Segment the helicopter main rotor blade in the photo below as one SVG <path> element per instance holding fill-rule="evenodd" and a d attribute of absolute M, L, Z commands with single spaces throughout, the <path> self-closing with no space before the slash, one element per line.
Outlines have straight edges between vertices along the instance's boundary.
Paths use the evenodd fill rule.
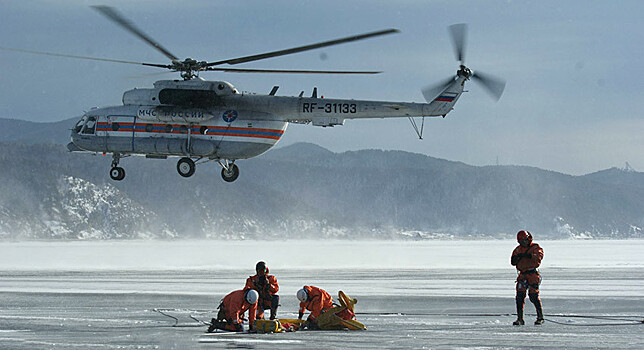
<path fill-rule="evenodd" d="M 130 64 L 158 67 L 165 68 L 171 68 L 172 66 L 161 64 L 157 64 L 140 62 L 121 60 L 115 59 L 101 58 L 86 56 L 71 55 L 30 50 L 19 49 L 0 47 L 0 50 L 32 54 L 44 55 L 60 57 L 81 59 L 112 62 Z"/>
<path fill-rule="evenodd" d="M 383 73 L 380 71 L 333 71 L 311 70 L 293 70 L 271 69 L 249 69 L 227 68 L 220 68 L 208 67 L 204 70 L 209 71 L 217 71 L 239 73 L 275 73 L 298 74 L 378 74 Z"/>
<path fill-rule="evenodd" d="M 400 32 L 396 29 L 388 29 L 379 31 L 362 34 L 313 44 L 281 50 L 237 58 L 207 63 L 207 66 L 214 66 L 224 64 L 228 64 L 232 65 L 242 63 L 260 60 L 280 56 L 316 49 L 349 42 L 361 40 L 377 36 L 385 35 Z"/>
<path fill-rule="evenodd" d="M 463 65 L 465 60 L 465 51 L 467 32 L 467 24 L 463 23 L 459 24 L 455 24 L 448 27 L 451 37 L 457 60 Z"/>
<path fill-rule="evenodd" d="M 171 53 L 160 44 L 149 37 L 145 34 L 132 23 L 119 13 L 113 8 L 108 6 L 101 5 L 97 6 L 92 6 L 92 7 L 111 20 L 130 32 L 138 37 L 159 51 L 172 60 L 179 60 L 176 56 Z"/>
<path fill-rule="evenodd" d="M 475 80 L 485 87 L 486 89 L 495 100 L 499 100 L 504 90 L 506 83 L 503 79 L 497 78 L 492 76 L 488 74 L 483 74 L 479 71 L 475 71 L 472 77 Z"/>

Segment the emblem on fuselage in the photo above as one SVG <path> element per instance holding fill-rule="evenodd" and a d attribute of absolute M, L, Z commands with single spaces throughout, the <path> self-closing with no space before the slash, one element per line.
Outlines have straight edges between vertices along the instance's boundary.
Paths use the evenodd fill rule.
<path fill-rule="evenodd" d="M 228 110 L 224 112 L 222 116 L 224 121 L 228 123 L 230 123 L 234 121 L 238 116 L 238 115 L 237 111 L 233 110 Z"/>

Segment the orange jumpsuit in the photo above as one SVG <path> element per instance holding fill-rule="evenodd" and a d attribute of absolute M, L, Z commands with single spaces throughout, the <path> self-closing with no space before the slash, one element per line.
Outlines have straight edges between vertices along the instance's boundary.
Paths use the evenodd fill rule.
<path fill-rule="evenodd" d="M 257 318 L 263 318 L 263 311 L 266 309 L 276 310 L 279 303 L 279 296 L 276 295 L 279 290 L 279 286 L 275 276 L 266 274 L 264 275 L 257 274 L 248 278 L 247 278 L 244 290 L 251 289 L 258 291 L 259 297 L 257 311 Z"/>
<path fill-rule="evenodd" d="M 316 318 L 320 316 L 323 312 L 333 307 L 333 301 L 331 296 L 324 290 L 317 287 L 311 286 L 304 286 L 303 289 L 307 290 L 308 298 L 306 302 L 301 302 L 300 305 L 299 314 L 300 318 L 307 309 L 311 312 L 308 318 L 311 322 L 316 322 Z"/>
<path fill-rule="evenodd" d="M 528 289 L 530 294 L 536 293 L 538 296 L 539 290 L 539 285 L 541 282 L 541 277 L 537 269 L 539 267 L 544 255 L 543 249 L 537 243 L 531 243 L 527 248 L 520 245 L 515 248 L 512 254 L 511 260 L 511 264 L 514 265 L 519 272 L 516 288 L 517 292 L 524 292 Z M 521 254 L 531 254 L 530 258 L 518 256 Z"/>
<path fill-rule="evenodd" d="M 523 311 L 525 303 L 526 289 L 528 292 L 530 301 L 534 304 L 537 311 L 537 320 L 543 322 L 543 317 L 542 304 L 539 295 L 539 286 L 541 282 L 541 277 L 537 269 L 539 267 L 544 255 L 543 249 L 538 244 L 530 242 L 530 245 L 525 247 L 520 245 L 514 249 L 511 258 L 511 264 L 515 266 L 519 272 L 516 282 L 516 303 L 518 320 L 514 322 L 523 321 Z"/>
<path fill-rule="evenodd" d="M 227 323 L 223 329 L 231 331 L 243 331 L 243 314 L 249 309 L 249 324 L 252 329 L 255 318 L 257 303 L 251 305 L 251 304 L 246 301 L 245 294 L 245 290 L 237 290 L 230 293 L 224 297 L 219 307 L 219 312 L 217 318 L 218 321 L 225 321 Z"/>

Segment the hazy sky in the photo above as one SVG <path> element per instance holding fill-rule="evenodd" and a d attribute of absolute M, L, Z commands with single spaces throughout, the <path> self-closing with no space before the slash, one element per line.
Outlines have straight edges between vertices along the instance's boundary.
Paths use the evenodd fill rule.
<path fill-rule="evenodd" d="M 629 162 L 637 171 L 644 171 L 644 65 L 642 61 L 644 38 L 644 1 L 288 1 L 0 1 L 0 46 L 6 47 L 166 64 L 167 58 L 90 8 L 94 4 L 112 5 L 177 56 L 211 61 L 275 50 L 387 28 L 399 28 L 402 33 L 243 65 L 250 68 L 354 69 L 385 71 L 378 76 L 303 76 L 268 74 L 201 73 L 205 79 L 230 81 L 240 90 L 267 94 L 275 84 L 281 86 L 278 95 L 297 95 L 303 89 L 309 95 L 314 85 L 325 97 L 422 102 L 421 88 L 454 74 L 457 66 L 446 28 L 453 23 L 469 23 L 469 32 L 466 62 L 470 68 L 502 77 L 508 82 L 500 102 L 492 101 L 479 85 L 470 83 L 455 108 L 445 119 L 426 119 L 424 140 L 419 141 L 407 119 L 347 121 L 343 127 L 325 128 L 291 124 L 279 146 L 307 140 L 335 151 L 373 148 L 406 150 L 476 165 L 513 164 L 534 166 L 571 174 L 583 174 Z M 154 80 L 178 78 L 178 73 L 151 75 L 162 71 L 150 67 L 33 55 L 0 51 L 0 117 L 52 122 L 80 115 L 93 106 L 120 105 L 123 91 L 136 87 L 151 87 Z"/>

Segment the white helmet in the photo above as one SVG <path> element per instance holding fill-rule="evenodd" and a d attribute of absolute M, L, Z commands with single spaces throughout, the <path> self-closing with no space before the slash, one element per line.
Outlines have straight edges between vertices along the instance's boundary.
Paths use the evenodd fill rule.
<path fill-rule="evenodd" d="M 307 291 L 303 288 L 297 291 L 297 297 L 299 301 L 304 302 L 308 299 L 308 295 Z"/>
<path fill-rule="evenodd" d="M 247 302 L 251 304 L 255 304 L 258 300 L 259 299 L 259 295 L 257 291 L 253 289 L 249 289 L 245 294 L 245 298 Z"/>

